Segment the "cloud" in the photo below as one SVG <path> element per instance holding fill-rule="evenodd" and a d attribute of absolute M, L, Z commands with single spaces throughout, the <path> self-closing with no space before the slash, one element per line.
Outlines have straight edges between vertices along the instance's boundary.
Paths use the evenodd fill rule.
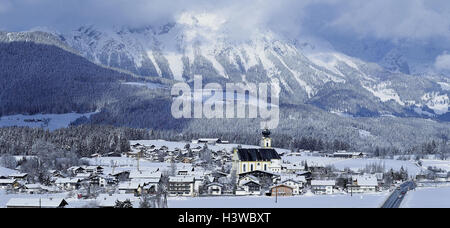
<path fill-rule="evenodd" d="M 373 0 L 369 1 L 353 0 L 304 0 L 300 1 L 284 0 L 188 0 L 63 0 L 0 0 L 0 27 L 13 31 L 28 30 L 35 27 L 42 26 L 50 27 L 60 30 L 75 29 L 81 25 L 92 24 L 109 27 L 113 25 L 123 25 L 136 26 L 160 24 L 169 21 L 175 21 L 186 12 L 213 14 L 226 20 L 220 27 L 236 35 L 245 36 L 256 29 L 263 28 L 294 37 L 304 34 L 325 33 L 343 33 L 358 36 L 370 36 L 387 39 L 399 39 L 403 38 L 420 39 L 426 39 L 436 37 L 450 37 L 450 2 L 446 0 Z"/>
<path fill-rule="evenodd" d="M 441 70 L 450 70 L 450 54 L 446 54 L 448 53 L 446 52 L 437 57 L 434 65 L 436 69 Z"/>
<path fill-rule="evenodd" d="M 338 28 L 356 33 L 363 36 L 374 36 L 379 38 L 398 39 L 406 38 L 417 39 L 425 39 L 439 36 L 450 37 L 450 2 L 445 0 L 435 0 L 431 1 L 419 0 L 380 0 L 368 1 L 350 0 L 346 6 L 349 10 L 340 10 L 339 16 L 329 24 L 332 27 Z"/>

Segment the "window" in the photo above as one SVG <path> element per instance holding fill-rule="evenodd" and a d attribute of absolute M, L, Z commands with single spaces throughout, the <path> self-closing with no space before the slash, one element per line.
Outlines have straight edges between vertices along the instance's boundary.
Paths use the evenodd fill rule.
<path fill-rule="evenodd" d="M 246 172 L 246 164 L 243 164 L 243 172 Z"/>
<path fill-rule="evenodd" d="M 267 164 L 264 164 L 264 171 L 267 171 Z"/>
<path fill-rule="evenodd" d="M 253 171 L 254 169 L 254 167 L 252 163 L 250 166 L 250 171 Z"/>

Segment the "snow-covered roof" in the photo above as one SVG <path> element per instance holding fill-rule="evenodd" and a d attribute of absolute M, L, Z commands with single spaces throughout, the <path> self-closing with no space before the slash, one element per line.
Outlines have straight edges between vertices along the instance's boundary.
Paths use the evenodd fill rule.
<path fill-rule="evenodd" d="M 131 179 L 160 179 L 163 173 L 155 171 L 158 169 L 156 169 L 154 170 L 136 171 L 131 171 L 129 177 Z"/>
<path fill-rule="evenodd" d="M 12 179 L 0 179 L 0 184 L 13 184 L 17 181 L 16 180 Z"/>
<path fill-rule="evenodd" d="M 194 182 L 194 179 L 196 179 L 192 176 L 172 176 L 170 177 L 169 178 L 169 182 Z"/>
<path fill-rule="evenodd" d="M 13 173 L 15 174 L 10 174 L 9 177 L 16 178 L 23 178 L 27 176 L 29 174 L 25 173 Z"/>
<path fill-rule="evenodd" d="M 334 180 L 312 180 L 311 182 L 311 186 L 334 186 L 336 183 L 336 181 Z"/>
<path fill-rule="evenodd" d="M 121 190 L 135 190 L 139 188 L 139 187 L 144 185 L 145 184 L 138 181 L 130 181 L 128 182 L 124 182 L 120 183 L 118 187 L 120 191 Z"/>
<path fill-rule="evenodd" d="M 357 176 L 353 177 L 353 180 L 356 180 L 358 186 L 378 186 L 378 184 L 377 177 L 374 175 L 364 175 L 360 176 Z"/>
<path fill-rule="evenodd" d="M 56 184 L 75 184 L 81 181 L 80 180 L 79 178 L 57 178 L 55 181 Z"/>
<path fill-rule="evenodd" d="M 68 203 L 62 198 L 11 198 L 6 205 L 8 207 L 33 207 L 52 208 L 56 208 L 60 206 L 66 206 L 64 205 Z"/>
<path fill-rule="evenodd" d="M 100 194 L 96 199 L 96 201 L 100 207 L 114 207 L 116 203 L 117 199 L 119 201 L 131 200 L 129 201 L 133 204 L 139 199 L 132 194 L 114 194 L 110 195 L 106 194 Z"/>

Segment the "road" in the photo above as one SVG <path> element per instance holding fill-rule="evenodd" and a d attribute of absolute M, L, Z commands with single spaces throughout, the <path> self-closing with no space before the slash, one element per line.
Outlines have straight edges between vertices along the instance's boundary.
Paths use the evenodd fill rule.
<path fill-rule="evenodd" d="M 415 187 L 415 183 L 411 181 L 408 181 L 400 185 L 400 187 L 395 190 L 394 191 L 385 202 L 382 207 L 383 208 L 399 208 L 404 198 L 408 191 L 414 189 Z"/>

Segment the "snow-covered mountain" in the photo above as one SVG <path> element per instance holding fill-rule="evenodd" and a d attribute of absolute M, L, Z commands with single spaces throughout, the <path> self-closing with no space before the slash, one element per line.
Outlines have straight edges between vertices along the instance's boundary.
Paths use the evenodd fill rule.
<path fill-rule="evenodd" d="M 83 26 L 71 32 L 65 33 L 52 32 L 56 37 L 88 59 L 96 63 L 129 71 L 142 76 L 160 77 L 182 81 L 189 81 L 194 75 L 201 74 L 206 82 L 278 82 L 281 102 L 294 104 L 307 103 L 313 104 L 329 112 L 366 116 L 389 114 L 404 116 L 417 115 L 426 116 L 441 115 L 448 112 L 449 100 L 449 80 L 444 77 L 409 76 L 411 67 L 400 51 L 393 50 L 388 53 L 383 53 L 383 57 L 379 64 L 366 62 L 338 51 L 326 41 L 300 39 L 292 40 L 263 29 L 255 30 L 246 37 L 237 39 L 224 28 L 227 22 L 216 15 L 208 14 L 195 15 L 186 13 L 181 15 L 177 21 L 160 26 L 147 26 L 138 28 L 120 27 L 109 29 L 98 28 L 94 26 Z"/>

